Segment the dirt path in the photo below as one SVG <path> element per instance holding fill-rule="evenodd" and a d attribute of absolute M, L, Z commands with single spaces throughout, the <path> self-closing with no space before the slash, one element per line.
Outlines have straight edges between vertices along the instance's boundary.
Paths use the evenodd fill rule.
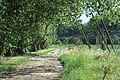
<path fill-rule="evenodd" d="M 0 80 L 59 80 L 59 78 L 62 72 L 63 68 L 60 62 L 59 60 L 58 62 L 58 58 L 61 54 L 62 53 L 60 49 L 58 49 L 56 50 L 51 52 L 45 55 L 36 56 L 31 58 L 26 64 L 18 66 L 19 67 L 15 70 L 11 72 L 7 75 L 2 78 L 0 78 Z"/>

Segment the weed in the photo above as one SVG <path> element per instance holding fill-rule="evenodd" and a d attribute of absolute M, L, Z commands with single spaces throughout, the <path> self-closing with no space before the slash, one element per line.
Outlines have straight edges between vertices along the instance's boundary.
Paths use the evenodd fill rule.
<path fill-rule="evenodd" d="M 98 50 L 94 45 L 94 48 L 90 50 L 86 47 L 79 47 L 77 48 L 76 46 L 76 50 L 75 49 L 75 47 L 73 51 L 69 50 L 68 50 L 65 55 L 64 53 L 60 58 L 60 59 L 64 66 L 64 70 L 63 75 L 61 78 L 61 80 L 107 80 L 120 79 L 120 62 L 119 57 L 115 54 L 112 53 L 108 54 L 108 53 L 101 50 Z M 74 51 L 76 51 L 78 51 L 76 52 L 74 53 Z M 81 49 L 78 49 L 79 48 Z"/>

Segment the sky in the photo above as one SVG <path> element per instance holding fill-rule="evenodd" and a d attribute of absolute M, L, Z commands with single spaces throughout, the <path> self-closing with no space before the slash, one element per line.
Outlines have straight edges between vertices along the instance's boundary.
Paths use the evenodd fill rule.
<path fill-rule="evenodd" d="M 89 22 L 90 18 L 91 17 L 88 17 L 84 14 L 82 14 L 80 18 L 82 20 L 82 24 Z"/>
<path fill-rule="evenodd" d="M 81 15 L 80 19 L 82 20 L 82 24 L 84 24 L 88 22 L 89 22 L 89 21 L 92 16 L 91 14 L 88 18 L 85 14 L 85 12 Z M 98 12 L 93 12 L 94 17 L 97 13 Z"/>

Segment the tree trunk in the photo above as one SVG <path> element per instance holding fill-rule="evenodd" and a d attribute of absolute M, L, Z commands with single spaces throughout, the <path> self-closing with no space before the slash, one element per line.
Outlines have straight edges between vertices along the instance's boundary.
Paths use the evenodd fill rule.
<path fill-rule="evenodd" d="M 107 36 L 109 40 L 111 45 L 114 52 L 116 52 L 114 48 L 114 46 L 111 38 L 109 34 L 106 26 L 103 20 L 101 20 L 102 23 Z"/>
<path fill-rule="evenodd" d="M 17 50 L 17 54 L 20 55 L 24 54 L 24 52 L 22 48 L 20 47 L 18 47 Z"/>
<path fill-rule="evenodd" d="M 40 48 L 40 44 L 38 44 L 37 47 L 38 50 L 42 49 Z"/>
<path fill-rule="evenodd" d="M 91 48 L 91 46 L 86 36 L 84 29 L 82 27 L 82 33 L 87 44 L 89 48 L 90 50 Z"/>
<path fill-rule="evenodd" d="M 95 32 L 96 30 L 96 45 L 100 45 L 99 38 L 100 35 L 98 29 L 96 28 Z"/>
<path fill-rule="evenodd" d="M 106 42 L 106 38 L 105 38 L 103 33 L 102 32 L 100 27 L 99 26 L 98 22 L 96 21 L 95 20 L 97 27 L 97 28 L 101 36 L 102 40 L 102 47 L 104 45 L 105 48 L 105 45 L 108 50 L 110 54 L 110 50 Z M 91 12 L 93 19 L 94 17 L 94 16 L 92 12 Z"/>
<path fill-rule="evenodd" d="M 37 45 L 35 43 L 34 48 L 34 50 L 37 51 Z"/>

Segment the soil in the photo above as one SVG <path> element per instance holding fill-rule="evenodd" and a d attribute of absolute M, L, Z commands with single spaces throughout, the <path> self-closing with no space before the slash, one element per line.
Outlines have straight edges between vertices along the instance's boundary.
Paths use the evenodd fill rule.
<path fill-rule="evenodd" d="M 25 64 L 20 65 L 17 67 L 18 68 L 4 75 L 0 78 L 0 80 L 59 80 L 62 72 L 63 71 L 63 67 L 61 63 L 58 59 L 58 58 L 62 53 L 63 52 L 59 49 L 56 50 L 51 52 L 47 54 L 42 55 L 33 57 Z"/>

